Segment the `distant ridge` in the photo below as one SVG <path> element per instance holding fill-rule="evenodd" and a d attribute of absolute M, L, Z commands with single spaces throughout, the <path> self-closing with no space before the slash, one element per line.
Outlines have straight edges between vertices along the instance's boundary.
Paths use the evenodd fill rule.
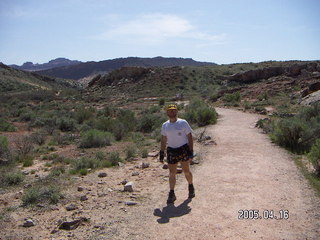
<path fill-rule="evenodd" d="M 22 65 L 21 66 L 15 65 L 9 65 L 10 67 L 21 70 L 30 71 L 38 71 L 50 69 L 54 68 L 61 67 L 69 66 L 81 63 L 83 62 L 75 60 L 71 60 L 64 58 L 57 58 L 53 60 L 52 60 L 47 63 L 39 64 L 37 63 L 35 64 L 31 62 L 26 62 Z"/>
<path fill-rule="evenodd" d="M 126 58 L 119 58 L 110 60 L 106 60 L 98 62 L 87 62 L 74 65 L 66 66 L 39 71 L 37 73 L 47 76 L 69 79 L 77 80 L 86 77 L 101 73 L 107 73 L 122 67 L 162 67 L 185 66 L 194 66 L 215 65 L 215 63 L 203 62 L 199 62 L 194 60 L 190 58 L 169 58 L 161 57 L 147 58 L 131 57 Z"/>
<path fill-rule="evenodd" d="M 0 62 L 0 70 L 1 74 L 0 81 L 0 95 L 10 93 L 14 93 L 35 90 L 56 90 L 64 88 L 78 88 L 78 83 L 72 80 L 58 79 L 50 77 L 40 75 L 36 73 L 12 68 Z"/>

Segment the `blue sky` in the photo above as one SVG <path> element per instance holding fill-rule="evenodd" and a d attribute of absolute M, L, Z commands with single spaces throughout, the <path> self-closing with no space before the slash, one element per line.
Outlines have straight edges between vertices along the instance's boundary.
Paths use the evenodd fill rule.
<path fill-rule="evenodd" d="M 316 0 L 201 0 L 194 1 L 184 0 L 74 0 L 0 0 L 0 62 L 7 64 L 21 64 L 27 61 L 31 61 L 35 63 L 43 63 L 58 57 L 65 57 L 73 60 L 88 61 L 98 61 L 128 56 L 147 57 L 159 56 L 192 58 L 199 61 L 207 61 L 221 64 L 247 62 L 256 62 L 272 60 L 320 60 L 320 1 Z"/>

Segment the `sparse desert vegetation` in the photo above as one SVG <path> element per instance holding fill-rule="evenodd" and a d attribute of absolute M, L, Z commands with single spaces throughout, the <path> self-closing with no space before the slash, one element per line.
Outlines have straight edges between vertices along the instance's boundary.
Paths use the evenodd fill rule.
<path fill-rule="evenodd" d="M 64 204 L 72 198 L 68 193 L 68 185 L 83 177 L 90 176 L 106 168 L 119 167 L 126 163 L 148 160 L 150 152 L 155 152 L 159 150 L 161 124 L 167 119 L 164 108 L 167 103 L 178 103 L 179 116 L 188 120 L 194 129 L 217 123 L 218 117 L 215 107 L 225 107 L 238 109 L 244 111 L 262 114 L 262 119 L 256 124 L 271 136 L 272 141 L 300 156 L 308 158 L 315 172 L 307 171 L 307 176 L 311 176 L 315 186 L 319 189 L 319 172 L 320 106 L 318 102 L 307 105 L 300 104 L 305 97 L 316 91 L 311 86 L 319 81 L 319 76 L 313 72 L 320 71 L 320 62 L 265 62 L 257 64 L 252 63 L 190 67 L 162 67 L 140 68 L 128 67 L 103 75 L 96 76 L 86 89 L 78 88 L 77 84 L 68 81 L 64 83 L 62 79 L 54 80 L 2 66 L 5 78 L 0 78 L 1 103 L 0 108 L 0 171 L 1 193 L 9 195 L 13 192 L 22 192 L 14 197 L 20 200 L 21 206 L 12 206 L 0 211 L 0 221 L 10 217 L 10 213 L 20 208 L 50 209 L 50 205 Z M 274 67 L 283 68 L 277 76 L 270 69 Z M 304 66 L 296 73 L 289 72 L 294 66 Z M 132 166 L 132 174 L 139 175 Z M 301 161 L 302 168 L 306 163 Z"/>

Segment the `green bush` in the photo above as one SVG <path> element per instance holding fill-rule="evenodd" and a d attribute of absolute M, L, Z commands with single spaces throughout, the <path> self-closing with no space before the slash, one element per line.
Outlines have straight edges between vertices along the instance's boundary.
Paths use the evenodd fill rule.
<path fill-rule="evenodd" d="M 43 145 L 45 143 L 46 137 L 44 133 L 44 132 L 37 131 L 37 132 L 32 133 L 30 137 L 31 137 L 32 142 L 37 144 L 39 145 Z"/>
<path fill-rule="evenodd" d="M 79 147 L 82 148 L 102 147 L 103 146 L 111 145 L 111 142 L 113 138 L 112 134 L 109 132 L 105 132 L 94 129 L 85 132 L 81 134 L 80 144 Z"/>
<path fill-rule="evenodd" d="M 121 160 L 120 156 L 118 152 L 110 152 L 107 158 L 109 162 L 110 162 L 112 166 L 114 166 L 118 165 L 119 162 L 122 162 L 122 158 Z"/>
<path fill-rule="evenodd" d="M 298 114 L 293 117 L 276 121 L 274 123 L 273 131 L 271 135 L 273 141 L 286 148 L 293 152 L 300 153 L 308 152 L 311 148 L 311 146 L 315 143 L 316 139 L 320 138 L 320 108 L 318 104 L 314 106 L 305 108 L 306 109 L 301 110 Z"/>
<path fill-rule="evenodd" d="M 125 136 L 127 134 L 128 130 L 125 125 L 121 122 L 115 121 L 112 128 L 112 132 L 114 136 L 116 141 L 118 141 L 122 140 Z"/>
<path fill-rule="evenodd" d="M 141 153 L 141 157 L 143 158 L 147 158 L 148 156 L 148 150 L 147 149 L 143 149 Z"/>
<path fill-rule="evenodd" d="M 205 102 L 198 98 L 196 98 L 191 100 L 189 104 L 186 108 L 186 111 L 184 117 L 189 122 L 197 124 L 200 128 L 200 126 L 204 126 L 210 124 L 215 124 L 217 121 L 217 116 L 218 116 L 214 108 L 212 108 L 205 103 Z"/>
<path fill-rule="evenodd" d="M 60 130 L 65 132 L 68 131 L 74 131 L 76 128 L 76 121 L 74 119 L 70 118 L 63 117 L 56 120 L 58 121 L 56 123 L 58 127 Z"/>
<path fill-rule="evenodd" d="M 11 172 L 4 174 L 2 181 L 5 182 L 3 183 L 10 186 L 13 185 L 17 185 L 19 184 L 24 180 L 24 176 L 21 171 L 17 171 L 15 172 Z"/>
<path fill-rule="evenodd" d="M 132 145 L 128 145 L 130 146 L 127 146 L 125 150 L 126 152 L 126 159 L 129 159 L 136 156 L 137 151 L 136 146 Z"/>
<path fill-rule="evenodd" d="M 28 122 L 33 121 L 36 119 L 36 115 L 32 110 L 28 109 L 29 110 L 25 109 L 24 109 L 20 115 L 19 118 L 20 121 Z"/>
<path fill-rule="evenodd" d="M 316 172 L 317 176 L 320 176 L 320 138 L 316 140 L 316 141 L 311 148 L 311 149 L 308 155 L 310 161 L 314 167 Z"/>
<path fill-rule="evenodd" d="M 96 159 L 98 159 L 100 161 L 102 161 L 106 159 L 106 156 L 103 152 L 99 151 L 97 152 L 96 153 L 96 157 L 95 155 Z"/>
<path fill-rule="evenodd" d="M 98 117 L 95 123 L 95 128 L 102 131 L 106 131 L 111 132 L 113 130 L 115 123 L 116 120 L 109 117 L 101 116 L 99 117 Z"/>
<path fill-rule="evenodd" d="M 13 125 L 4 120 L 5 119 L 0 118 L 0 132 L 12 132 L 16 131 L 16 127 Z"/>
<path fill-rule="evenodd" d="M 136 130 L 137 120 L 133 111 L 124 109 L 120 109 L 117 113 L 117 118 L 116 120 L 123 124 L 125 127 L 127 132 Z"/>
<path fill-rule="evenodd" d="M 93 117 L 95 112 L 94 108 L 90 107 L 92 108 L 86 108 L 83 106 L 82 106 L 76 110 L 75 117 L 78 123 L 81 124 L 85 121 L 88 120 Z"/>
<path fill-rule="evenodd" d="M 82 169 L 96 169 L 100 167 L 100 161 L 98 159 L 92 158 L 84 158 L 84 157 L 77 160 L 73 161 L 72 166 L 76 171 L 80 171 Z"/>
<path fill-rule="evenodd" d="M 229 94 L 228 93 L 223 96 L 223 101 L 227 103 L 236 103 L 240 101 L 241 97 L 240 92 L 237 92 Z"/>
<path fill-rule="evenodd" d="M 79 174 L 83 176 L 88 174 L 88 169 L 87 169 L 83 168 L 85 169 L 80 169 L 79 172 Z"/>
<path fill-rule="evenodd" d="M 165 104 L 165 98 L 160 98 L 159 101 L 159 106 L 164 106 Z"/>
<path fill-rule="evenodd" d="M 162 126 L 160 125 L 166 120 L 162 114 L 150 114 L 150 113 L 142 116 L 138 122 L 138 126 L 137 127 L 138 131 L 140 131 L 144 133 L 149 133 L 158 128 Z"/>
<path fill-rule="evenodd" d="M 53 168 L 48 176 L 51 177 L 57 177 L 63 174 L 64 172 L 65 174 L 65 169 L 62 167 L 57 167 Z"/>
<path fill-rule="evenodd" d="M 58 203 L 59 199 L 63 197 L 61 193 L 59 188 L 55 186 L 36 186 L 29 189 L 28 189 L 22 197 L 22 200 L 23 206 L 27 206 L 32 204 L 41 203 L 45 203 L 54 204 Z"/>
<path fill-rule="evenodd" d="M 136 126 L 136 119 L 133 112 L 132 112 L 128 110 L 122 110 L 117 113 L 118 114 L 117 118 L 114 119 L 109 117 L 105 117 L 103 116 L 98 118 L 95 123 L 94 127 L 99 130 L 111 132 L 115 138 L 115 140 L 119 141 L 123 139 L 127 134 L 129 132 L 135 130 Z"/>
<path fill-rule="evenodd" d="M 23 167 L 29 167 L 33 165 L 33 157 L 29 155 L 24 155 L 26 156 L 22 156 L 20 159 L 21 162 L 22 160 Z"/>
<path fill-rule="evenodd" d="M 16 148 L 19 155 L 20 156 L 27 156 L 33 149 L 33 144 L 30 136 L 26 135 L 25 135 L 16 139 L 14 143 Z"/>
<path fill-rule="evenodd" d="M 0 135 L 0 158 L 5 158 L 6 160 L 9 156 L 9 145 L 7 137 L 5 136 Z"/>

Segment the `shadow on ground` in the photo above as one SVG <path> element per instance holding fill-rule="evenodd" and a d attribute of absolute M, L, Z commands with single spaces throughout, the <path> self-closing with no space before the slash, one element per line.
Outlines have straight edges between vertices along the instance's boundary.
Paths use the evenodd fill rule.
<path fill-rule="evenodd" d="M 154 216 L 161 217 L 156 221 L 161 224 L 170 222 L 170 218 L 179 217 L 180 217 L 187 214 L 191 212 L 191 207 L 187 205 L 191 202 L 191 199 L 188 199 L 184 201 L 184 202 L 177 206 L 174 206 L 174 204 L 170 204 L 165 207 L 164 206 L 162 210 L 158 208 L 157 207 L 154 211 Z"/>

